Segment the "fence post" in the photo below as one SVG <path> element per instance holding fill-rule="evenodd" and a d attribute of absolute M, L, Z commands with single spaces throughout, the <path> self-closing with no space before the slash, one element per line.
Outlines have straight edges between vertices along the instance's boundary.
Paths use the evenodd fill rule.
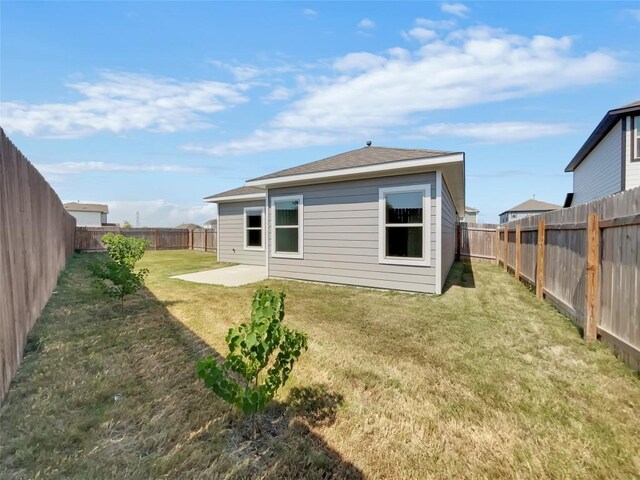
<path fill-rule="evenodd" d="M 494 249 L 495 261 L 496 265 L 499 265 L 499 261 L 500 241 L 500 233 L 499 228 L 496 228 L 495 235 L 495 242 Z"/>
<path fill-rule="evenodd" d="M 193 250 L 193 238 L 194 232 L 191 228 L 189 231 L 189 243 L 188 248 L 191 250 Z"/>
<path fill-rule="evenodd" d="M 536 277 L 536 297 L 539 299 L 543 299 L 544 285 L 544 258 L 545 236 L 545 221 L 540 219 L 538 226 L 537 249 L 537 260 L 536 264 L 537 268 Z"/>
<path fill-rule="evenodd" d="M 208 238 L 207 234 L 206 229 L 204 232 L 204 252 L 207 252 L 207 236 Z"/>
<path fill-rule="evenodd" d="M 505 271 L 508 271 L 508 252 L 509 236 L 508 238 L 509 229 L 505 226 L 503 238 L 504 240 L 504 251 L 503 266 Z"/>
<path fill-rule="evenodd" d="M 456 230 L 457 234 L 456 239 L 456 260 L 460 261 L 461 255 L 461 224 L 458 222 L 456 226 Z"/>
<path fill-rule="evenodd" d="M 587 230 L 587 261 L 586 274 L 587 278 L 586 293 L 586 313 L 584 329 L 584 337 L 585 341 L 594 341 L 597 337 L 598 313 L 598 301 L 599 295 L 598 284 L 600 256 L 599 242 L 600 238 L 599 219 L 597 213 L 592 213 L 588 215 Z"/>
<path fill-rule="evenodd" d="M 155 250 L 158 250 L 158 230 L 156 227 L 154 230 L 154 238 Z"/>
<path fill-rule="evenodd" d="M 521 280 L 520 279 L 520 272 L 521 250 L 521 227 L 519 223 L 516 225 L 515 244 L 515 263 L 514 274 L 517 281 Z"/>

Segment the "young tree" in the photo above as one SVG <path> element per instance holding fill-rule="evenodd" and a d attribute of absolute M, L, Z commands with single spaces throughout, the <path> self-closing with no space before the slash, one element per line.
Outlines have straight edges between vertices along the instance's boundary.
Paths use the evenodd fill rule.
<path fill-rule="evenodd" d="M 209 357 L 197 363 L 197 374 L 213 392 L 227 402 L 236 406 L 246 415 L 252 415 L 253 423 L 253 434 L 255 438 L 255 414 L 263 411 L 266 406 L 274 397 L 278 389 L 285 384 L 296 360 L 307 347 L 307 338 L 306 334 L 282 326 L 285 314 L 284 303 L 285 296 L 284 292 L 275 293 L 268 288 L 261 288 L 255 292 L 252 303 L 251 321 L 230 329 L 225 339 L 229 349 L 229 353 L 224 361 L 218 362 L 214 357 Z M 270 363 L 270 366 L 262 376 L 261 373 Z M 275 359 L 270 358 L 277 351 Z"/>
<path fill-rule="evenodd" d="M 120 234 L 107 233 L 101 240 L 106 246 L 110 257 L 108 261 L 101 263 L 97 262 L 90 265 L 90 269 L 96 278 L 95 282 L 106 294 L 121 301 L 121 311 L 124 316 L 124 297 L 134 293 L 142 286 L 148 273 L 147 269 L 134 270 L 136 262 L 143 256 L 150 243 L 146 240 L 126 237 Z"/>
<path fill-rule="evenodd" d="M 125 220 L 124 221 L 121 226 L 122 229 L 131 229 L 132 227 L 131 223 L 129 221 Z"/>

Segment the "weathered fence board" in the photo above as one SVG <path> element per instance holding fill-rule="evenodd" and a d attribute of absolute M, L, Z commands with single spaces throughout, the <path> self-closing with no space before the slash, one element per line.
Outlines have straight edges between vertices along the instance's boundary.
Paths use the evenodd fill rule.
<path fill-rule="evenodd" d="M 75 247 L 77 251 L 90 252 L 97 252 L 106 250 L 101 240 L 106 233 L 122 234 L 128 237 L 141 238 L 150 242 L 149 250 L 168 250 L 189 249 L 214 252 L 216 248 L 216 233 L 210 229 L 196 229 L 192 230 L 167 228 L 138 228 L 122 229 L 118 227 L 77 227 Z"/>
<path fill-rule="evenodd" d="M 594 336 L 594 325 L 601 339 L 612 346 L 618 355 L 634 369 L 640 370 L 640 187 L 586 204 L 520 219 L 497 227 L 497 232 L 486 229 L 487 225 L 460 223 L 460 258 L 490 257 L 514 273 L 516 269 L 516 249 L 519 254 L 517 267 L 521 279 L 535 288 L 538 299 L 543 296 L 584 330 L 586 339 Z M 597 223 L 592 232 L 592 240 L 588 241 L 589 215 L 597 214 Z M 464 242 L 467 230 L 473 232 L 473 241 Z M 517 227 L 520 231 L 520 244 L 516 247 Z M 595 323 L 585 322 L 586 318 L 593 318 Z M 589 251 L 593 261 L 588 265 Z M 588 250 L 588 244 L 595 245 L 592 250 Z M 509 239 L 505 244 L 505 230 Z"/>
<path fill-rule="evenodd" d="M 67 213 L 56 193 L 22 153 L 17 149 L 0 128 L 0 326 L 0 402 L 9 389 L 11 380 L 19 366 L 28 334 L 54 290 L 60 271 L 64 268 L 67 259 L 73 252 L 75 225 L 75 219 Z"/>

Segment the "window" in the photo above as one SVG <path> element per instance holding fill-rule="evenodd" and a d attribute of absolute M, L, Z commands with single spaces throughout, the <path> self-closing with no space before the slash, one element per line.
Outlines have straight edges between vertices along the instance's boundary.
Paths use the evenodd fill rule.
<path fill-rule="evenodd" d="M 633 134 L 633 150 L 632 159 L 636 160 L 640 160 L 640 116 L 636 116 L 633 121 L 634 126 L 632 134 Z"/>
<path fill-rule="evenodd" d="M 303 230 L 302 226 L 303 210 L 303 197 L 299 195 L 295 196 L 279 197 L 273 197 L 271 202 L 273 214 L 272 251 L 273 256 L 280 257 L 303 258 Z"/>
<path fill-rule="evenodd" d="M 264 250 L 264 207 L 246 207 L 244 210 L 244 250 Z"/>
<path fill-rule="evenodd" d="M 383 263 L 430 266 L 430 185 L 409 186 L 384 188 L 379 189 L 380 224 L 379 229 L 379 262 Z"/>

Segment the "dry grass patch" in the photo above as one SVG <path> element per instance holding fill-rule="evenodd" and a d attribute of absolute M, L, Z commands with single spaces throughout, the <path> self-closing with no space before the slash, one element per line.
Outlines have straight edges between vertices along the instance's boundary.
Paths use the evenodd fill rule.
<path fill-rule="evenodd" d="M 99 296 L 88 283 L 85 267 L 90 255 L 75 257 L 32 335 L 28 353 L 0 415 L 0 474 L 9 477 L 101 478 L 115 476 L 130 478 L 442 478 L 640 478 L 640 380 L 600 344 L 585 346 L 570 323 L 493 265 L 455 265 L 448 291 L 439 297 L 282 281 L 261 282 L 287 292 L 287 324 L 308 333 L 311 346 L 295 368 L 291 380 L 262 420 L 263 439 L 255 443 L 248 439 L 248 426 L 234 411 L 206 390 L 195 377 L 195 360 L 214 351 L 225 352 L 224 336 L 231 325 L 247 319 L 255 286 L 228 288 L 170 280 L 169 275 L 215 267 L 211 253 L 150 251 L 140 263 L 151 270 L 147 292 L 129 301 L 127 319 L 118 318 L 117 305 Z"/>

